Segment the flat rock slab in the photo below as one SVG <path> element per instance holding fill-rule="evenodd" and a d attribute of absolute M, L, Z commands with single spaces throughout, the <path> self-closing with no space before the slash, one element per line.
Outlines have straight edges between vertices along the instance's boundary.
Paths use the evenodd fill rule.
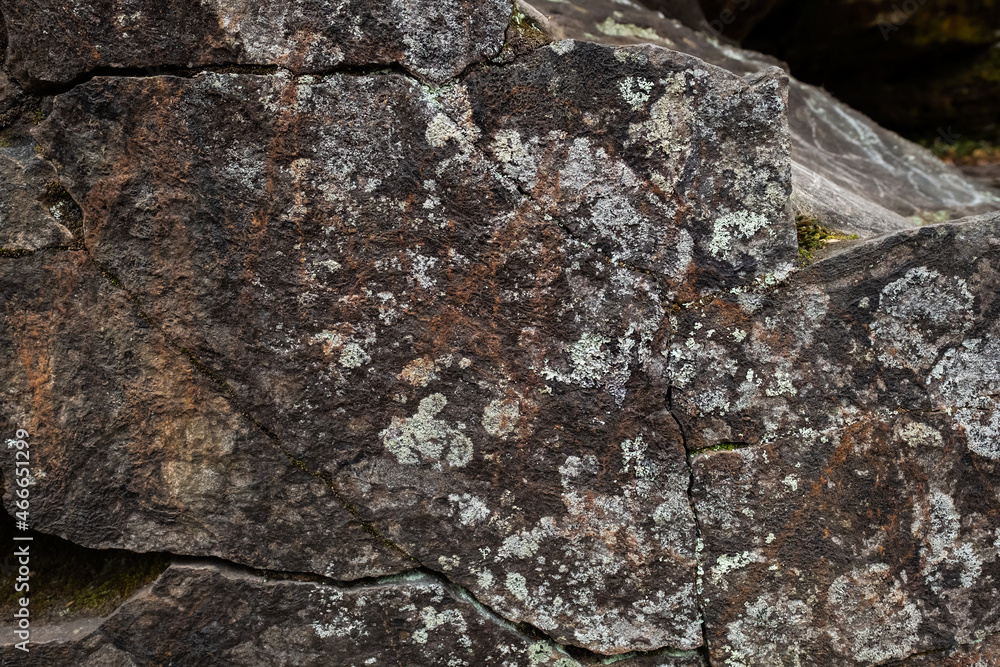
<path fill-rule="evenodd" d="M 946 197 L 920 186 L 921 165 L 902 171 L 908 152 L 807 88 L 791 89 L 801 124 L 829 114 L 806 135 L 788 129 L 789 82 L 781 71 L 719 44 L 712 47 L 753 73 L 742 78 L 687 55 L 649 45 L 617 47 L 567 40 L 529 51 L 515 45 L 491 62 L 464 37 L 491 21 L 436 22 L 448 44 L 420 59 L 395 22 L 396 3 L 337 16 L 322 25 L 357 37 L 357 61 L 342 60 L 309 26 L 314 6 L 190 11 L 194 28 L 179 31 L 176 5 L 166 5 L 141 50 L 130 50 L 128 17 L 83 29 L 82 48 L 24 50 L 26 36 L 86 20 L 88 9 L 40 11 L 7 0 L 3 16 L 24 13 L 11 37 L 12 62 L 33 85 L 87 78 L 46 103 L 36 150 L 0 165 L 5 240 L 22 246 L 0 257 L 0 368 L 8 382 L 0 400 L 0 427 L 32 434 L 32 526 L 88 546 L 209 556 L 280 572 L 278 577 L 213 563 L 176 565 L 84 639 L 44 643 L 45 664 L 145 664 L 169 655 L 186 664 L 259 664 L 279 655 L 301 664 L 321 664 L 333 654 L 417 664 L 576 664 L 615 654 L 629 667 L 762 664 L 876 665 L 928 652 L 974 655 L 997 629 L 1000 306 L 997 295 L 1000 224 L 996 216 L 896 233 L 800 269 L 789 199 L 806 163 L 789 159 L 797 135 L 820 153 L 855 130 L 865 136 L 815 172 L 824 183 L 902 215 L 892 198 L 850 186 L 868 158 L 933 202 Z M 89 77 L 103 68 L 139 67 L 191 36 L 176 63 L 268 65 L 255 71 Z M 594 26 L 610 39 L 635 40 L 651 34 L 612 11 Z M 377 63 L 363 50 L 378 30 L 352 30 L 356 20 L 395 26 Z M 469 15 L 470 6 L 440 2 L 420 16 Z M 0 449 L 6 489 L 15 484 L 13 452 Z M 69 194 L 46 199 L 53 174 Z M 312 45 L 295 51 L 293 23 Z M 59 216 L 78 205 L 79 220 L 67 227 Z"/>
<path fill-rule="evenodd" d="M 299 73 L 328 71 L 337 67 L 400 65 L 416 75 L 438 82 L 454 77 L 471 64 L 495 55 L 501 48 L 513 6 L 505 0 L 394 0 L 390 1 L 348 0 L 335 4 L 298 0 L 291 2 L 249 2 L 238 0 L 179 0 L 120 3 L 111 0 L 27 3 L 16 0 L 4 0 L 0 5 L 8 30 L 8 68 L 24 86 L 38 89 L 72 82 L 82 75 L 102 69 L 121 68 L 191 67 L 230 65 L 278 66 Z"/>
<path fill-rule="evenodd" d="M 222 565 L 191 563 L 173 565 L 152 585 L 129 599 L 94 631 L 82 639 L 43 642 L 33 646 L 27 655 L 9 646 L 0 647 L 0 658 L 5 666 L 30 667 L 56 664 L 101 667 L 159 664 L 168 656 L 176 664 L 195 666 L 283 664 L 308 665 L 349 665 L 400 664 L 431 667 L 441 665 L 514 665 L 526 667 L 579 667 L 579 663 L 549 641 L 530 638 L 485 610 L 468 597 L 428 575 L 408 575 L 348 587 L 319 582 L 272 579 Z M 698 660 L 666 658 L 660 663 L 669 667 L 696 667 Z"/>
<path fill-rule="evenodd" d="M 566 42 L 511 65 L 480 70 L 458 85 L 434 89 L 399 74 L 313 76 L 209 74 L 194 77 L 98 78 L 59 97 L 37 134 L 85 214 L 84 242 L 94 260 L 168 340 L 224 386 L 232 412 L 248 414 L 308 471 L 329 482 L 354 515 L 382 541 L 460 583 L 507 618 L 529 622 L 561 641 L 605 653 L 700 646 L 702 640 L 695 596 L 695 523 L 687 495 L 689 476 L 679 432 L 667 409 L 667 310 L 674 299 L 776 279 L 795 266 L 795 238 L 787 207 L 790 175 L 784 124 L 785 79 L 777 69 L 746 81 L 683 55 L 651 47 L 621 48 Z M 374 576 L 392 561 L 376 550 L 346 562 L 338 556 L 320 568 L 269 544 L 285 534 L 261 520 L 255 561 L 350 579 L 369 557 Z M 220 529 L 210 550 L 194 539 L 185 552 L 223 553 L 242 563 L 240 540 Z M 75 491 L 58 492 L 65 473 L 46 468 L 46 497 L 70 505 Z M 201 438 L 207 459 L 224 456 L 225 422 L 217 436 Z M 88 528 L 63 515 L 60 532 L 86 544 Z M 282 487 L 269 465 L 242 483 Z M 165 457 L 191 445 L 162 435 Z M 63 439 L 60 457 L 71 463 L 78 450 Z M 145 474 L 148 494 L 162 494 L 161 481 Z M 221 492 L 224 481 L 213 479 L 202 495 Z"/>

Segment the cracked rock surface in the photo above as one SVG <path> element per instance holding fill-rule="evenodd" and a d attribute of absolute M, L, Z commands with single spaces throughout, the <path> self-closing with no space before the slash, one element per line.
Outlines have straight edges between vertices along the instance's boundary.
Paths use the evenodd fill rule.
<path fill-rule="evenodd" d="M 0 266 L 0 363 L 7 383 L 0 397 L 0 429 L 32 433 L 32 526 L 88 547 L 171 552 L 179 558 L 154 584 L 75 636 L 55 629 L 29 658 L 5 644 L 3 664 L 226 664 L 346 664 L 583 666 L 614 655 L 624 667 L 727 665 L 866 665 L 986 652 L 996 627 L 1000 498 L 997 494 L 1000 222 L 996 214 L 878 237 L 800 268 L 793 212 L 797 182 L 788 78 L 775 66 L 738 75 L 662 46 L 544 40 L 523 13 L 489 2 L 412 3 L 222 7 L 224 3 L 119 9 L 0 1 L 10 32 L 7 67 L 30 91 L 56 86 L 0 156 Z M 77 45 L 59 52 L 23 47 L 83 21 Z M 14 512 L 15 462 L 1 449 L 6 508 Z M 435 42 L 407 29 L 433 23 Z"/>
<path fill-rule="evenodd" d="M 0 5 L 8 30 L 7 67 L 23 86 L 38 89 L 69 83 L 94 70 L 131 68 L 196 67 L 211 65 L 276 65 L 295 72 L 313 72 L 348 66 L 399 65 L 430 81 L 444 81 L 499 51 L 510 14 L 510 4 L 504 0 L 343 0 L 337 3 L 300 0 L 289 2 L 250 2 L 238 0 L 185 0 L 117 2 L 111 0 L 56 2 L 28 2 L 5 0 Z"/>

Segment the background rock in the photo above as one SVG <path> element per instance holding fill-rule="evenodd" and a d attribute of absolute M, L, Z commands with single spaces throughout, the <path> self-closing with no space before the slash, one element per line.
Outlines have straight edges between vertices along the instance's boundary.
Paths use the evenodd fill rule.
<path fill-rule="evenodd" d="M 919 225 L 929 220 L 938 222 L 997 209 L 1000 204 L 997 193 L 965 177 L 954 167 L 945 166 L 924 149 L 883 128 L 837 100 L 826 91 L 791 78 L 788 109 L 793 168 L 793 188 L 792 202 L 795 213 L 817 218 L 830 227 L 866 238 Z M 736 47 L 637 6 L 623 5 L 612 0 L 576 0 L 571 4 L 538 0 L 534 4 L 549 17 L 554 39 L 575 38 L 617 44 L 648 42 L 689 53 L 740 75 L 782 64 L 774 58 Z"/>

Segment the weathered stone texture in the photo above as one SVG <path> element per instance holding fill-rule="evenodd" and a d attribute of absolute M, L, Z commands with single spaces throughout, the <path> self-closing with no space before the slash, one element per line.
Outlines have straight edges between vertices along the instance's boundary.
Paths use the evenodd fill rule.
<path fill-rule="evenodd" d="M 164 659 L 190 667 L 234 665 L 372 665 L 395 664 L 434 667 L 441 665 L 504 665 L 530 667 L 579 667 L 579 663 L 549 641 L 532 639 L 477 605 L 473 600 L 427 575 L 409 575 L 346 587 L 320 582 L 270 579 L 225 566 L 198 562 L 173 565 L 150 587 L 130 599 L 86 638 L 72 642 L 52 641 L 36 647 L 26 656 L 6 648 L 2 654 L 3 664 L 20 667 L 60 664 L 100 667 L 162 664 Z M 665 667 L 694 667 L 698 662 L 664 659 Z"/>
<path fill-rule="evenodd" d="M 311 469 L 332 475 L 361 516 L 422 563 L 446 573 L 509 618 L 528 621 L 562 641 L 607 653 L 701 644 L 694 594 L 694 523 L 686 493 L 689 479 L 677 429 L 665 408 L 664 314 L 670 299 L 789 273 L 796 250 L 786 206 L 789 174 L 783 122 L 784 77 L 765 74 L 748 84 L 687 56 L 645 47 L 620 49 L 566 41 L 511 66 L 474 73 L 458 86 L 429 90 L 399 75 L 303 77 L 214 74 L 182 78 L 98 79 L 62 96 L 37 133 L 87 216 L 85 242 L 93 256 L 119 278 L 151 320 L 228 384 L 241 404 Z M 388 134 L 384 129 L 401 116 L 411 120 Z"/>
<path fill-rule="evenodd" d="M 0 430 L 32 433 L 32 524 L 83 545 L 214 557 L 280 572 L 254 573 L 219 563 L 179 563 L 82 639 L 47 641 L 32 659 L 54 664 L 267 664 L 328 664 L 332 654 L 350 664 L 576 665 L 618 656 L 623 667 L 726 665 L 873 665 L 973 644 L 997 631 L 998 450 L 1000 217 L 897 232 L 800 269 L 790 202 L 839 187 L 868 214 L 897 197 L 955 198 L 957 210 L 982 193 L 957 180 L 935 194 L 921 177 L 949 173 L 837 106 L 811 106 L 823 93 L 788 82 L 781 70 L 747 60 L 745 78 L 661 46 L 612 46 L 564 39 L 536 49 L 524 14 L 515 15 L 507 50 L 479 67 L 440 48 L 418 69 L 399 34 L 355 55 L 364 68 L 310 74 L 324 41 L 286 60 L 292 17 L 320 11 L 303 3 L 280 15 L 270 4 L 200 21 L 242 35 L 243 42 L 192 40 L 194 64 L 277 64 L 268 70 L 95 77 L 64 90 L 45 106 L 47 118 L 0 160 L 0 234 L 0 324 Z M 88 12 L 44 11 L 6 0 L 3 15 L 25 18 L 11 37 L 12 61 L 34 83 L 111 66 L 143 67 L 149 54 L 186 40 L 170 4 L 146 26 L 164 39 L 133 51 L 110 9 L 73 49 L 27 56 L 13 45 L 50 21 L 84 21 Z M 803 186 L 802 127 L 827 113 L 806 142 L 816 152 L 843 141 L 813 186 Z M 882 196 L 843 185 L 861 177 L 864 155 L 908 184 Z M 609 13 L 601 33 L 626 42 L 651 36 Z M 254 41 L 249 19 L 286 26 Z M 333 12 L 323 21 L 338 36 L 354 21 Z M 377 23 L 401 4 L 349 15 Z M 10 452 L 0 449 L 6 489 L 15 479 Z M 727 59 L 739 63 L 742 53 L 698 36 Z M 440 3 L 435 10 L 470 16 L 469 6 Z M 877 216 L 867 233 L 904 226 Z M 492 30 L 491 17 L 477 17 L 469 30 Z M 470 54 L 456 27 L 448 43 Z M 53 200 L 52 178 L 69 192 Z"/>
<path fill-rule="evenodd" d="M 58 185 L 56 173 L 51 164 L 41 158 L 28 146 L 0 147 L 0 249 L 27 251 L 69 245 L 75 237 L 65 224 L 65 212 L 53 207 L 47 207 L 44 202 L 49 187 Z"/>
<path fill-rule="evenodd" d="M 740 448 L 694 453 L 695 504 L 704 545 L 703 609 L 714 661 L 748 665 L 767 657 L 771 664 L 788 664 L 809 655 L 809 664 L 874 664 L 974 641 L 998 631 L 997 582 L 1000 577 L 997 522 L 1000 518 L 998 424 L 1000 309 L 995 287 L 1000 265 L 1000 215 L 908 232 L 866 244 L 800 274 L 774 298 L 727 297 L 679 316 L 673 405 L 692 449 L 730 441 Z"/>
<path fill-rule="evenodd" d="M 288 2 L 249 2 L 242 0 L 178 0 L 119 3 L 112 0 L 26 3 L 18 0 L 3 0 L 0 7 L 9 29 L 7 59 L 10 70 L 23 85 L 38 88 L 71 82 L 87 73 L 107 68 L 199 67 L 209 65 L 275 65 L 297 73 L 326 71 L 338 67 L 400 64 L 415 75 L 434 81 L 445 81 L 472 64 L 496 54 L 502 46 L 512 4 L 504 0 L 346 0 L 335 5 L 308 0 Z"/>
<path fill-rule="evenodd" d="M 219 556 L 254 566 L 313 572 L 346 578 L 398 571 L 412 566 L 405 559 L 373 538 L 348 514 L 326 483 L 291 465 L 286 457 L 171 345 L 140 316 L 124 293 L 105 279 L 83 251 L 50 252 L 0 260 L 0 293 L 5 294 L 0 344 L 6 352 L 0 359 L 5 380 L 2 420 L 8 434 L 21 427 L 31 433 L 34 481 L 30 503 L 33 525 L 85 546 Z M 3 467 L 8 491 L 14 486 L 13 451 L 3 449 Z"/>

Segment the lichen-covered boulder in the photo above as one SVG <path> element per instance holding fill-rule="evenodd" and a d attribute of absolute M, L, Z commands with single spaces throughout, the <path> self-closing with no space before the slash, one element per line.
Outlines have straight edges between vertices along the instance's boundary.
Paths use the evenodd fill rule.
<path fill-rule="evenodd" d="M 0 662 L 25 665 L 276 664 L 590 665 L 614 660 L 623 667 L 702 667 L 709 664 L 876 665 L 920 655 L 989 656 L 997 622 L 998 452 L 998 216 L 885 235 L 802 268 L 794 223 L 797 133 L 787 125 L 820 92 L 790 85 L 782 71 L 754 60 L 745 78 L 662 46 L 547 40 L 524 5 L 484 16 L 459 3 L 408 6 L 425 18 L 455 11 L 469 22 L 436 22 L 450 47 L 426 50 L 393 32 L 369 55 L 373 26 L 402 7 L 392 3 L 348 16 L 301 3 L 284 14 L 267 4 L 214 21 L 253 44 L 186 40 L 212 21 L 182 29 L 174 4 L 145 26 L 164 40 L 134 50 L 116 11 L 4 1 L 13 65 L 27 85 L 63 82 L 4 135 L 17 135 L 0 160 L 0 233 L 6 246 L 0 256 L 0 432 L 31 434 L 31 527 L 84 546 L 174 553 L 174 565 L 109 617 L 41 631 L 33 655 L 2 644 Z M 868 144 L 848 143 L 817 177 L 865 203 L 903 197 L 979 196 L 962 182 L 924 189 L 926 156 L 885 147 L 891 134 Z M 356 60 L 314 70 L 287 56 L 294 24 L 318 29 L 296 58 L 350 42 L 360 16 Z M 869 149 L 913 188 L 877 199 L 842 184 L 859 177 Z M 23 40 L 88 17 L 100 17 L 70 49 L 26 54 Z M 146 71 L 150 52 L 186 44 L 195 70 Z M 846 112 L 808 137 L 813 151 L 841 140 L 857 118 Z M 595 24 L 610 39 L 635 40 L 649 34 L 612 12 Z M 13 447 L 0 452 L 6 510 L 15 511 L 16 462 Z M 507 36 L 503 49 L 461 40 L 496 27 Z M 896 226 L 879 217 L 867 233 Z M 733 62 L 742 53 L 713 44 Z"/>
<path fill-rule="evenodd" d="M 0 261 L 0 293 L 4 294 L 0 365 L 7 384 L 2 402 L 4 425 L 29 431 L 32 461 L 31 526 L 92 548 L 118 548 L 215 556 L 251 565 L 351 578 L 396 572 L 411 566 L 409 560 L 370 535 L 362 523 L 350 514 L 327 482 L 298 467 L 190 362 L 190 358 L 162 335 L 122 289 L 108 281 L 84 250 L 51 250 Z M 13 512 L 14 450 L 0 450 Z"/>
<path fill-rule="evenodd" d="M 458 84 L 433 89 L 396 73 L 311 77 L 211 74 L 186 77 L 98 78 L 59 97 L 36 135 L 86 216 L 83 243 L 95 265 L 122 288 L 150 325 L 202 371 L 222 393 L 217 401 L 198 400 L 182 430 L 170 406 L 188 403 L 195 387 L 143 385 L 154 420 L 128 419 L 114 436 L 103 413 L 84 420 L 105 439 L 104 465 L 144 480 L 139 503 L 103 515 L 98 527 L 73 519 L 104 508 L 106 500 L 65 483 L 68 470 L 85 468 L 77 437 L 50 438 L 48 459 L 67 462 L 67 473 L 40 462 L 39 496 L 76 508 L 68 515 L 43 514 L 50 529 L 90 546 L 153 544 L 179 552 L 222 555 L 234 561 L 346 578 L 383 573 L 400 554 L 448 575 L 511 620 L 529 622 L 561 641 L 604 653 L 698 647 L 702 641 L 695 592 L 695 524 L 687 493 L 689 477 L 679 431 L 667 408 L 667 311 L 676 299 L 775 280 L 793 269 L 797 255 L 787 203 L 789 180 L 784 77 L 777 69 L 745 81 L 693 58 L 652 47 L 617 48 L 565 41 L 511 64 L 473 71 Z M 324 481 L 346 507 L 335 525 L 288 508 L 285 523 L 236 513 L 223 531 L 209 506 L 187 505 L 187 544 L 152 530 L 172 495 L 208 498 L 233 486 L 256 498 L 258 485 L 290 490 L 275 474 L 301 475 L 284 457 Z M 273 453 L 257 474 L 212 463 L 269 444 Z M 7 411 L 31 424 L 33 392 L 27 379 Z M 141 349 L 107 363 L 110 377 L 134 375 L 128 365 L 151 356 Z M 188 474 L 170 473 L 177 455 L 204 446 Z M 316 521 L 310 538 L 286 545 L 286 531 Z M 130 443 L 152 440 L 163 456 L 140 455 Z M 74 316 L 83 336 L 108 328 Z M 379 538 L 373 543 L 349 530 L 358 520 Z M 248 553 L 245 538 L 257 530 L 265 536 Z M 76 299 L 91 318 L 112 318 Z M 229 498 L 236 508 L 252 504 L 243 495 Z M 230 423 L 241 412 L 253 422 Z M 259 504 L 283 504 L 264 494 Z"/>

